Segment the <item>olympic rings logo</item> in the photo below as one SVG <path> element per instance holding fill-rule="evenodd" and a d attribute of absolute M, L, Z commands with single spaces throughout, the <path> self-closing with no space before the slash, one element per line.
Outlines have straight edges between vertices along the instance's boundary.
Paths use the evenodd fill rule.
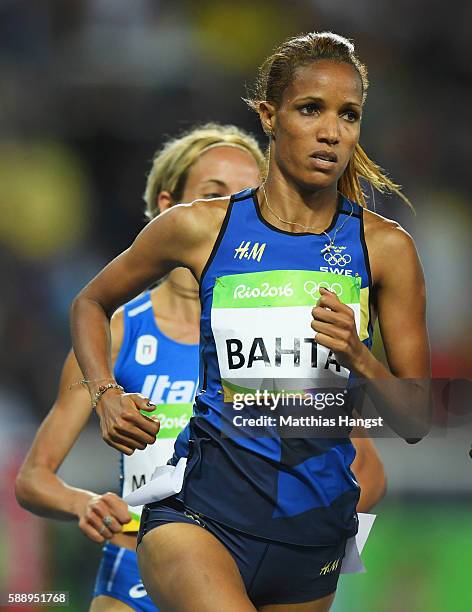
<path fill-rule="evenodd" d="M 313 281 L 306 281 L 304 284 L 304 291 L 313 299 L 318 298 L 320 294 L 319 293 L 319 289 L 322 288 L 326 289 L 334 293 L 339 297 L 342 295 L 343 290 L 341 284 L 337 283 L 329 284 L 328 282 L 324 281 L 317 283 Z"/>
<path fill-rule="evenodd" d="M 349 254 L 344 254 L 344 255 L 340 252 L 333 252 L 327 251 L 324 255 L 324 260 L 330 265 L 338 265 L 343 267 L 351 262 L 352 258 Z"/>

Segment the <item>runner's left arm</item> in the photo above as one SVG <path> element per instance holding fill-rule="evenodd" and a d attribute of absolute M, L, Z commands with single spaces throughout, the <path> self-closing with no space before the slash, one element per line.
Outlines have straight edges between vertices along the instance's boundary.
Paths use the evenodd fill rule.
<path fill-rule="evenodd" d="M 379 324 L 389 367 L 384 366 L 359 339 L 352 309 L 341 303 L 335 294 L 325 289 L 320 289 L 321 296 L 312 312 L 313 318 L 311 325 L 316 334 L 316 342 L 332 350 L 338 362 L 356 374 L 373 403 L 377 412 L 395 432 L 409 442 L 416 442 L 428 433 L 431 420 L 430 381 L 430 353 L 426 322 L 426 295 L 423 271 L 412 239 L 401 227 L 385 219 L 369 236 L 368 245 L 374 282 L 374 298 L 378 312 Z"/>
<path fill-rule="evenodd" d="M 370 512 L 375 505 L 382 499 L 386 491 L 386 477 L 383 465 L 378 452 L 373 442 L 361 428 L 353 428 L 351 435 L 352 442 L 356 450 L 356 456 L 351 468 L 360 487 L 360 497 L 357 507 L 357 512 Z"/>

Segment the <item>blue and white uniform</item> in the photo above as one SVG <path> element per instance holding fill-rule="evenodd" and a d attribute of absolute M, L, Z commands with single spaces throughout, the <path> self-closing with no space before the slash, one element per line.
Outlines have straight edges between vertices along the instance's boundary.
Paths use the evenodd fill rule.
<path fill-rule="evenodd" d="M 201 278 L 201 343 L 200 380 L 202 384 L 191 425 L 191 436 L 198 451 L 188 465 L 182 497 L 187 507 L 227 525 L 258 536 L 299 544 L 328 545 L 356 534 L 357 524 L 355 510 L 360 490 L 349 469 L 356 453 L 350 439 L 260 437 L 220 437 L 226 416 L 234 414 L 225 408 L 225 396 L 256 387 L 255 382 L 282 379 L 286 391 L 292 378 L 293 388 L 298 389 L 302 380 L 311 390 L 337 384 L 347 387 L 350 371 L 338 365 L 330 351 L 314 342 L 311 310 L 319 296 L 319 286 L 334 290 L 340 299 L 354 310 L 359 337 L 370 349 L 372 334 L 369 312 L 370 271 L 363 229 L 363 208 L 340 197 L 337 211 L 327 232 L 335 241 L 336 251 L 323 251 L 328 240 L 326 234 L 284 232 L 268 224 L 260 213 L 254 190 L 246 190 L 232 198 L 221 232 Z"/>
<path fill-rule="evenodd" d="M 176 437 L 187 424 L 191 416 L 198 379 L 198 345 L 177 342 L 163 334 L 156 324 L 150 292 L 146 292 L 124 306 L 124 336 L 114 369 L 116 381 L 129 393 L 142 393 L 156 404 L 156 409 L 145 414 L 158 416 L 160 423 L 159 441 L 143 450 L 137 450 L 130 456 L 122 454 L 120 460 L 121 496 L 126 495 L 149 481 L 156 466 L 166 464 L 173 452 Z M 140 579 L 135 552 L 107 543 L 103 549 L 103 556 L 96 582 L 94 596 L 105 595 L 121 600 L 138 610 L 155 612 L 156 608 L 147 594 Z M 123 532 L 138 532 L 142 508 L 134 507 L 130 509 L 132 521 L 124 526 Z"/>
<path fill-rule="evenodd" d="M 328 229 L 322 234 L 285 232 L 268 223 L 261 214 L 255 190 L 250 189 L 232 196 L 220 232 L 201 278 L 200 387 L 190 425 L 179 437 L 175 460 L 190 438 L 190 450 L 182 491 L 160 511 L 158 503 L 146 507 L 139 538 L 151 528 L 182 515 L 178 503 L 194 514 L 228 546 L 237 562 L 249 593 L 262 571 L 270 580 L 270 586 L 261 581 L 259 590 L 250 597 L 258 605 L 307 601 L 333 591 L 346 540 L 357 532 L 356 506 L 359 496 L 359 487 L 350 469 L 356 451 L 348 437 L 349 427 L 341 435 L 339 426 L 331 437 L 286 437 L 279 424 L 267 426 L 266 430 L 235 427 L 233 401 L 237 395 L 263 389 L 307 392 L 313 395 L 320 390 L 333 388 L 347 398 L 338 414 L 351 415 L 350 371 L 337 363 L 332 352 L 314 341 L 311 310 L 320 296 L 319 288 L 324 287 L 336 293 L 341 301 L 353 309 L 359 338 L 370 348 L 372 339 L 369 304 L 371 282 L 368 255 L 364 237 L 363 208 L 339 195 L 337 210 Z M 254 559 L 259 558 L 254 548 L 258 541 L 286 544 L 284 571 L 293 570 L 293 578 L 274 579 L 277 562 L 284 558 L 279 548 L 273 556 L 275 566 L 245 572 L 246 562 L 231 545 L 236 533 L 247 535 L 244 545 Z M 319 556 L 321 578 L 327 578 L 307 588 L 302 568 L 308 562 L 306 554 L 293 553 L 304 547 L 312 547 L 315 567 Z M 288 584 L 299 584 L 290 592 L 277 591 L 282 583 Z M 315 553 L 323 547 L 327 550 L 326 561 Z M 325 248 L 329 241 L 327 234 L 335 243 L 329 250 Z M 260 549 L 260 558 L 271 556 Z M 298 554 L 298 566 L 291 553 Z"/>

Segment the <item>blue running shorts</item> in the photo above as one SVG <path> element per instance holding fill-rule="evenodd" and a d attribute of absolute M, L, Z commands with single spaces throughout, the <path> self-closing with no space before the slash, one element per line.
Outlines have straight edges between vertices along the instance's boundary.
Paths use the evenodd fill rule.
<path fill-rule="evenodd" d="M 245 585 L 249 597 L 255 606 L 302 603 L 321 598 L 333 593 L 336 589 L 346 544 L 346 539 L 333 546 L 302 546 L 261 538 L 233 529 L 186 508 L 181 501 L 173 497 L 144 506 L 138 536 L 138 545 L 147 532 L 164 524 L 179 522 L 198 525 L 206 529 L 222 542 L 236 561 Z"/>

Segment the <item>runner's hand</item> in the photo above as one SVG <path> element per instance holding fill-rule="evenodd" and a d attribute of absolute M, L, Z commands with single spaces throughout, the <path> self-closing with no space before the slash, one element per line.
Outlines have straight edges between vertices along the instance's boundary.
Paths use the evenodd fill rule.
<path fill-rule="evenodd" d="M 109 492 L 102 495 L 93 495 L 83 509 L 82 514 L 79 515 L 79 527 L 84 534 L 91 540 L 95 542 L 100 543 L 110 539 L 116 534 L 122 532 L 122 526 L 131 520 L 127 504 L 119 497 L 113 493 Z M 104 523 L 105 516 L 107 519 Z"/>
<path fill-rule="evenodd" d="M 342 304 L 336 294 L 320 287 L 320 297 L 316 305 L 312 310 L 313 319 L 311 323 L 312 329 L 316 332 L 315 341 L 320 345 L 333 350 L 337 363 L 352 370 L 357 360 L 361 359 L 366 349 L 365 345 L 361 342 L 357 333 L 353 310 L 348 305 Z"/>
<path fill-rule="evenodd" d="M 100 422 L 102 437 L 107 444 L 127 455 L 131 455 L 136 449 L 144 450 L 146 446 L 155 442 L 160 426 L 158 419 L 148 417 L 141 414 L 140 410 L 151 410 L 155 407 L 147 398 L 140 394 L 134 393 L 124 393 L 111 389 L 101 397 L 96 409 Z"/>

